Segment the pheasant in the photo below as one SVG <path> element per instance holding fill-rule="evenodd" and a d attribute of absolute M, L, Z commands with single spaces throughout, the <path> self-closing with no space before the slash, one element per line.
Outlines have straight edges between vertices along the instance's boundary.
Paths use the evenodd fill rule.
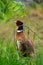
<path fill-rule="evenodd" d="M 31 56 L 34 52 L 34 48 L 32 44 L 29 39 L 28 39 L 24 33 L 23 24 L 23 22 L 19 20 L 17 20 L 16 24 L 18 28 L 17 29 L 16 34 L 17 46 L 17 50 L 20 51 L 22 56 L 24 57 Z"/>

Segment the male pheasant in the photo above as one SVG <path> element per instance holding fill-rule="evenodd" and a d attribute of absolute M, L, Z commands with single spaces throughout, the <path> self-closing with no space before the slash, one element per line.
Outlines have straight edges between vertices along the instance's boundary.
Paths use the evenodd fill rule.
<path fill-rule="evenodd" d="M 30 56 L 34 53 L 34 49 L 32 44 L 25 35 L 24 33 L 23 26 L 23 22 L 19 20 L 17 20 L 16 24 L 18 28 L 17 29 L 16 33 L 17 45 L 17 50 L 21 52 L 21 56 L 22 54 L 25 58 L 26 57 L 29 55 Z"/>

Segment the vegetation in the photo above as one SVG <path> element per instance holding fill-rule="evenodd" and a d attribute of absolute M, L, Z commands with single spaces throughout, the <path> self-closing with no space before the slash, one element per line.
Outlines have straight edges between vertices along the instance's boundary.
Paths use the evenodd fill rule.
<path fill-rule="evenodd" d="M 21 2 L 17 3 L 19 2 L 14 2 L 11 0 L 0 0 L 0 19 L 4 21 L 2 22 L 5 22 L 9 20 L 14 16 L 16 15 L 25 16 L 26 10 L 25 11 L 25 7 Z M 22 8 L 21 9 L 21 7 L 22 7 Z M 16 13 L 16 14 L 15 15 L 15 13 Z"/>
<path fill-rule="evenodd" d="M 12 2 L 12 0 L 0 0 L 0 19 L 3 21 L 0 21 L 0 65 L 43 65 L 43 3 L 39 4 L 34 3 L 27 7 L 23 6 L 25 5 L 20 2 L 19 3 L 17 2 Z M 15 30 L 16 32 L 15 28 L 16 30 L 15 21 L 15 20 L 19 19 L 23 21 L 25 23 L 23 24 L 27 26 L 28 27 L 24 27 L 25 34 L 26 34 L 28 38 L 32 41 L 35 51 L 34 56 L 32 57 L 27 57 L 25 58 L 21 56 L 20 58 L 18 52 L 16 49 L 16 40 L 14 39 L 15 37 Z M 2 23 L 4 22 L 9 22 L 6 24 Z"/>
<path fill-rule="evenodd" d="M 41 48 L 37 49 L 39 48 L 35 49 L 35 55 L 37 55 L 33 57 L 29 57 L 23 58 L 24 57 L 18 58 L 18 51 L 17 53 L 14 43 L 13 46 L 11 42 L 7 40 L 8 41 L 4 42 L 2 41 L 4 40 L 0 39 L 0 65 L 16 65 L 14 64 L 19 65 L 43 65 L 43 48 Z"/>

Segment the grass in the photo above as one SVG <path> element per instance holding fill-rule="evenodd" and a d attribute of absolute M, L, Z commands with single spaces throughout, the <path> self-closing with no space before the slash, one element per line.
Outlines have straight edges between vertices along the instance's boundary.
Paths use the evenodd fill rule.
<path fill-rule="evenodd" d="M 39 49 L 35 49 L 35 55 L 37 56 L 31 57 L 25 57 L 27 58 L 20 57 L 18 60 L 18 52 L 17 52 L 15 44 L 13 44 L 9 41 L 11 40 L 8 40 L 5 42 L 4 43 L 2 39 L 0 39 L 0 65 L 43 65 L 43 49 L 39 47 L 37 48 Z"/>

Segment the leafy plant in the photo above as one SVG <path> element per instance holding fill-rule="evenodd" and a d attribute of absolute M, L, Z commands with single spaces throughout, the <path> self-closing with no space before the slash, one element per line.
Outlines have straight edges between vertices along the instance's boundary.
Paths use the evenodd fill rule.
<path fill-rule="evenodd" d="M 15 2 L 14 0 L 14 2 L 11 0 L 0 0 L 0 19 L 4 21 L 2 22 L 7 22 L 5 21 L 9 20 L 14 16 L 20 15 L 21 16 L 25 16 L 26 12 L 25 6 L 20 2 Z"/>

